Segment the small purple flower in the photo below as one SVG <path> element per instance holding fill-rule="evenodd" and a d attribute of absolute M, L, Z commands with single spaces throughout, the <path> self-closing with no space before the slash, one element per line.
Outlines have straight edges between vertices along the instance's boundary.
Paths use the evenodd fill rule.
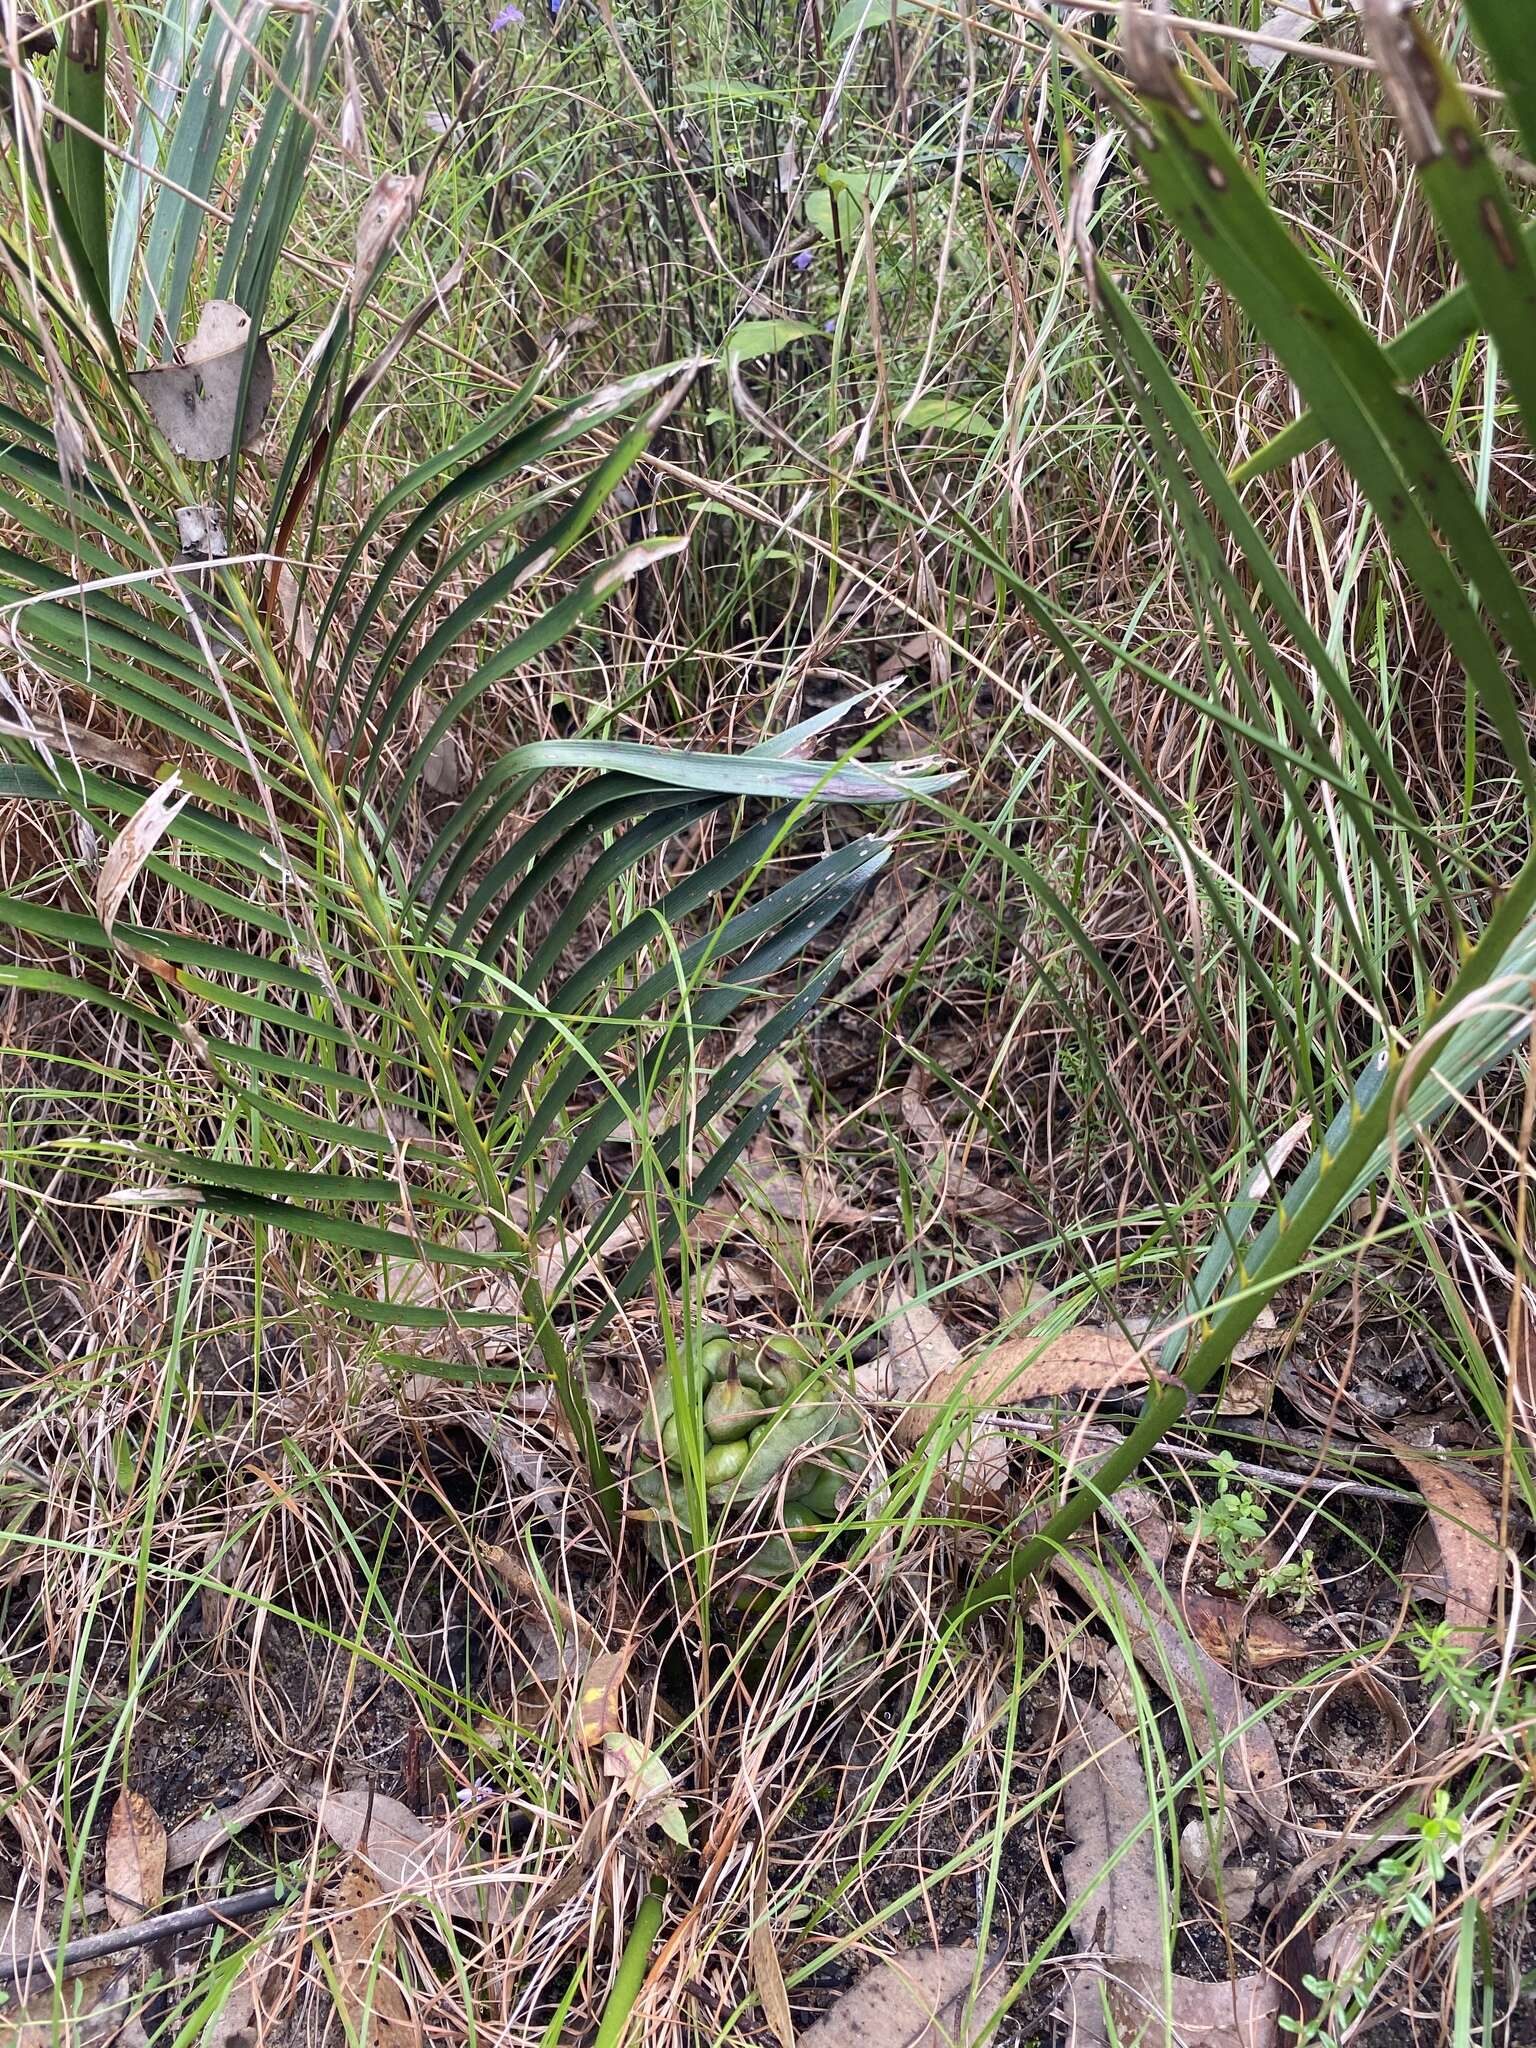
<path fill-rule="evenodd" d="M 804 273 L 811 267 L 813 260 L 813 252 L 809 250 L 803 250 L 793 257 L 793 267 L 797 272 Z"/>
<path fill-rule="evenodd" d="M 491 33 L 499 33 L 511 26 L 524 24 L 525 18 L 523 10 L 516 4 L 507 4 L 500 9 L 490 23 Z"/>

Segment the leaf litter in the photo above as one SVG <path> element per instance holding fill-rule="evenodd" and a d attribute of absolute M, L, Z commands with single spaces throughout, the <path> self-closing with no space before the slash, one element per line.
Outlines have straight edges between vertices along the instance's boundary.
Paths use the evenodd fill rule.
<path fill-rule="evenodd" d="M 266 418 L 275 388 L 274 365 L 264 336 L 253 336 L 250 316 L 233 301 L 214 299 L 205 303 L 194 338 L 183 347 L 181 361 L 130 373 L 130 380 L 173 449 L 188 460 L 221 461 L 255 440 Z"/>
<path fill-rule="evenodd" d="M 337 1881 L 328 1933 L 335 1976 L 334 1997 L 350 2041 L 379 2048 L 416 2048 L 423 2036 L 397 1974 L 397 1941 L 386 1897 L 372 1871 L 354 1861 Z"/>
<path fill-rule="evenodd" d="M 1068 1970 L 1066 2006 L 1073 2048 L 1107 2048 L 1111 2040 L 1161 2039 L 1170 2028 L 1175 2039 L 1211 2048 L 1278 2048 L 1284 1986 L 1266 1971 L 1218 1984 L 1163 1971 L 1170 1904 L 1158 1857 L 1155 1815 L 1137 1741 L 1097 1710 L 1082 1708 L 1065 1748 L 1062 1806 L 1072 1845 L 1063 1860 L 1072 1935 L 1080 1957 Z"/>
<path fill-rule="evenodd" d="M 966 2048 L 989 2038 L 992 2019 L 1007 1993 L 1010 1973 L 999 1957 L 983 1957 L 974 1945 L 956 1944 L 912 1950 L 876 1964 L 813 2025 L 798 2036 L 798 2048 Z"/>
<path fill-rule="evenodd" d="M 104 1878 L 107 1916 L 119 1927 L 132 1925 L 157 1909 L 163 1900 L 167 1858 L 167 1831 L 149 1800 L 139 1791 L 128 1788 L 117 1799 L 109 1821 L 105 1847 Z"/>

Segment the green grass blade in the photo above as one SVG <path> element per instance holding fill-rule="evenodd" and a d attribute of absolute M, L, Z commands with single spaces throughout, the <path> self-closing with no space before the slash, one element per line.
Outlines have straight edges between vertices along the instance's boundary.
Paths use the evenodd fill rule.
<path fill-rule="evenodd" d="M 1465 11 L 1475 33 L 1485 49 L 1514 118 L 1525 157 L 1536 162 L 1536 44 L 1531 13 L 1525 0 L 1465 0 Z"/>
<path fill-rule="evenodd" d="M 1391 545 L 1449 641 L 1497 731 L 1529 805 L 1536 809 L 1536 776 L 1517 694 L 1467 586 L 1474 586 L 1524 674 L 1536 677 L 1536 618 L 1510 564 L 1493 542 L 1465 477 L 1411 399 L 1399 391 L 1383 349 L 1358 317 L 1291 239 L 1226 135 L 1189 84 L 1165 58 L 1138 45 L 1133 54 L 1144 100 L 1126 111 L 1151 192 L 1280 356 L 1372 505 Z"/>
<path fill-rule="evenodd" d="M 88 0 L 70 10 L 59 39 L 55 90 L 60 113 L 65 117 L 49 147 L 50 167 L 66 206 L 93 294 L 104 310 L 107 303 L 108 251 L 104 138 L 106 129 L 106 83 L 108 52 L 108 26 L 105 0 Z"/>
<path fill-rule="evenodd" d="M 119 322 L 125 308 L 144 210 L 170 126 L 171 114 L 198 46 L 196 34 L 209 0 L 166 0 L 151 52 L 144 92 L 129 140 L 129 162 L 125 165 L 111 224 L 108 272 L 108 299 L 114 323 Z"/>
<path fill-rule="evenodd" d="M 1367 0 L 1363 15 L 1385 93 L 1396 112 L 1411 162 L 1443 235 L 1470 290 L 1519 409 L 1527 441 L 1536 448 L 1536 354 L 1530 343 L 1536 328 L 1536 268 L 1503 179 L 1489 159 L 1475 113 L 1439 49 L 1415 15 L 1403 12 L 1392 0 Z"/>

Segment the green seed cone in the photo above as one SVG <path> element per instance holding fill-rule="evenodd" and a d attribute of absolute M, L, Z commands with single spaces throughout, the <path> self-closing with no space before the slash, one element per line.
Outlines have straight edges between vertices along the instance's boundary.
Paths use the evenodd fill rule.
<path fill-rule="evenodd" d="M 739 1345 L 728 1332 L 709 1324 L 697 1326 L 686 1338 L 690 1376 L 697 1390 L 705 1498 L 733 1557 L 743 1554 L 737 1518 L 762 1517 L 765 1496 L 779 1500 L 779 1526 L 765 1530 L 745 1552 L 746 1574 L 757 1583 L 789 1576 L 814 1554 L 863 1460 L 855 1418 L 840 1395 L 816 1378 L 814 1354 L 799 1338 L 773 1337 L 753 1351 Z M 688 1514 L 672 1374 L 661 1375 L 639 1426 L 631 1479 L 649 1552 L 670 1568 L 696 1543 Z"/>

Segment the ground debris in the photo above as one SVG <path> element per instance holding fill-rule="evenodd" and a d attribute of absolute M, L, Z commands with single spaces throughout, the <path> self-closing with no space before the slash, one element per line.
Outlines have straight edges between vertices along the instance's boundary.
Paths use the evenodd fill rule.
<path fill-rule="evenodd" d="M 966 2048 L 989 2037 L 989 2023 L 1006 1993 L 1009 1973 L 998 1959 L 984 1958 L 974 1946 L 958 1945 L 913 1950 L 877 1964 L 813 2025 L 799 2036 L 798 2048 Z"/>

